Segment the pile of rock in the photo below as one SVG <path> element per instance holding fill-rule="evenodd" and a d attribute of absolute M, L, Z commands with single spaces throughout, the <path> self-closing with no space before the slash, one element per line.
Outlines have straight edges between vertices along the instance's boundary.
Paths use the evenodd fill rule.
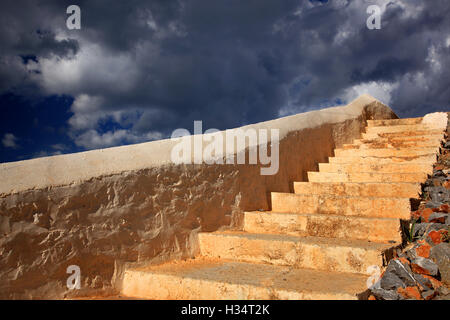
<path fill-rule="evenodd" d="M 449 272 L 449 268 L 450 246 L 448 242 L 443 242 L 434 246 L 429 244 L 426 240 L 419 240 L 390 261 L 386 269 L 381 276 L 379 281 L 370 288 L 372 294 L 369 299 L 399 300 L 408 299 L 426 300 L 435 299 L 450 299 L 450 294 L 448 287 L 450 285 Z"/>
<path fill-rule="evenodd" d="M 450 248 L 449 240 L 450 225 L 450 141 L 443 145 L 442 152 L 434 169 L 433 174 L 426 182 L 423 187 L 423 197 L 418 209 L 411 214 L 411 219 L 406 236 L 408 243 L 403 250 L 396 252 L 395 257 L 391 260 L 378 281 L 369 289 L 371 293 L 369 299 L 399 300 L 406 299 L 428 300 L 433 299 L 450 299 Z"/>

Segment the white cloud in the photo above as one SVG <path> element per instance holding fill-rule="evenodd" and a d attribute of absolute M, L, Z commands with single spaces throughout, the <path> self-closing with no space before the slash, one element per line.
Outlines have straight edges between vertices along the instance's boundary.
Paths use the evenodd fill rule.
<path fill-rule="evenodd" d="M 51 148 L 55 150 L 59 150 L 57 152 L 63 151 L 68 149 L 68 146 L 67 146 L 63 144 L 53 144 L 55 145 L 51 145 Z"/>
<path fill-rule="evenodd" d="M 90 130 L 85 132 L 76 138 L 75 144 L 79 146 L 83 147 L 87 149 L 94 149 L 101 148 L 110 147 L 118 145 L 125 143 L 136 143 L 160 139 L 164 136 L 159 132 L 151 132 L 141 135 L 137 135 L 128 130 L 120 129 L 122 130 L 110 131 L 102 134 L 97 132 L 96 130 Z"/>
<path fill-rule="evenodd" d="M 403 14 L 403 18 L 407 19 L 416 18 L 417 18 L 419 14 L 423 11 L 424 7 L 424 5 L 416 2 L 412 3 L 408 0 L 396 0 L 395 4 L 400 6 L 403 10 L 404 8 Z"/>
<path fill-rule="evenodd" d="M 441 70 L 442 66 L 440 62 L 440 58 L 435 46 L 433 45 L 429 48 L 428 52 L 428 56 L 426 60 L 427 61 L 434 72 L 438 72 Z"/>
<path fill-rule="evenodd" d="M 73 130 L 79 130 L 95 128 L 99 120 L 106 115 L 104 111 L 101 111 L 101 107 L 104 100 L 102 97 L 96 96 L 91 96 L 87 94 L 79 94 L 75 99 L 71 107 L 71 110 L 74 114 L 68 121 Z"/>
<path fill-rule="evenodd" d="M 389 105 L 391 101 L 392 97 L 392 92 L 398 87 L 397 83 L 378 82 L 372 81 L 373 82 L 364 83 L 345 89 L 344 93 L 340 98 L 346 103 L 350 102 L 358 97 L 363 94 L 369 94 L 371 95 L 385 104 Z"/>
<path fill-rule="evenodd" d="M 51 94 L 68 94 L 76 96 L 100 88 L 112 92 L 121 92 L 125 93 L 134 87 L 138 75 L 137 65 L 131 53 L 112 54 L 98 45 L 79 39 L 80 43 L 80 50 L 75 57 L 62 59 L 56 56 L 40 59 L 40 67 L 42 83 L 41 84 L 46 91 Z"/>
<path fill-rule="evenodd" d="M 374 97 L 383 103 L 387 105 L 392 101 L 393 94 L 399 85 L 398 83 L 378 82 L 373 81 L 364 83 L 353 86 L 340 91 L 340 93 L 331 98 L 316 104 L 317 105 L 296 105 L 291 103 L 281 108 L 277 115 L 281 117 L 303 112 L 336 106 L 335 101 L 340 101 L 344 104 L 348 104 L 355 99 L 364 94 L 368 94 Z"/>
<path fill-rule="evenodd" d="M 3 136 L 2 142 L 3 146 L 7 148 L 11 148 L 15 149 L 19 147 L 19 145 L 15 142 L 19 139 L 13 135 L 15 134 L 7 133 Z"/>

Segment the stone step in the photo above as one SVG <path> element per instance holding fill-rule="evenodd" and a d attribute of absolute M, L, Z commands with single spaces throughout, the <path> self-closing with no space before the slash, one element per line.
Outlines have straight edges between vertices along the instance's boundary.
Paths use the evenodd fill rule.
<path fill-rule="evenodd" d="M 414 172 L 428 174 L 432 175 L 433 171 L 433 166 L 428 164 L 412 163 L 379 164 L 371 163 L 373 164 L 357 163 L 349 164 L 341 163 L 343 164 L 333 163 L 319 163 L 319 171 L 322 172 L 349 173 L 372 172 L 377 173 L 381 172 L 388 173 L 409 173 Z"/>
<path fill-rule="evenodd" d="M 380 126 L 385 126 L 406 125 L 413 125 L 420 124 L 423 118 L 421 117 L 419 118 L 413 118 L 393 119 L 372 120 L 368 120 L 367 123 L 369 127 Z"/>
<path fill-rule="evenodd" d="M 308 172 L 308 181 L 313 182 L 358 182 L 362 183 L 367 182 L 383 182 L 387 183 L 392 182 L 403 182 L 416 183 L 425 182 L 427 178 L 427 174 L 422 172 L 398 173 L 387 173 L 383 172 L 379 173 L 373 172 L 353 172 L 349 173 L 339 172 Z"/>
<path fill-rule="evenodd" d="M 350 149 L 352 150 L 344 149 L 335 149 L 333 154 L 337 157 L 341 156 L 343 157 L 347 156 L 380 157 L 411 157 L 428 155 L 433 154 L 437 154 L 439 151 L 439 146 L 437 147 L 432 147 L 416 149 L 409 148 L 405 149 Z"/>
<path fill-rule="evenodd" d="M 228 259 L 249 262 L 292 266 L 296 268 L 305 268 L 317 270 L 368 274 L 367 269 L 370 265 L 382 265 L 382 252 L 391 249 L 395 244 L 372 242 L 356 240 L 314 237 L 299 237 L 287 235 L 245 233 L 237 231 L 231 232 L 224 232 L 202 233 L 198 234 L 201 255 L 210 258 Z"/>
<path fill-rule="evenodd" d="M 412 137 L 426 137 L 431 135 L 436 137 L 440 136 L 444 137 L 444 134 L 442 130 L 438 129 L 432 129 L 434 130 L 429 129 L 431 130 L 410 131 L 400 132 L 378 133 L 362 133 L 362 139 L 369 139 L 386 138 L 390 139 L 394 138 L 398 138 L 413 139 Z"/>
<path fill-rule="evenodd" d="M 387 241 L 401 242 L 400 223 L 399 219 L 389 218 L 352 217 L 337 215 L 309 214 L 288 213 L 266 212 L 245 212 L 244 217 L 244 231 L 254 233 L 267 233 L 286 234 L 298 236 L 311 236 L 333 238 L 365 240 L 379 242 L 389 242 Z"/>
<path fill-rule="evenodd" d="M 291 300 L 344 300 L 357 299 L 357 294 L 366 290 L 367 275 L 322 271 L 306 269 L 297 269 L 290 267 L 266 264 L 258 264 L 234 261 L 200 259 L 196 259 L 137 269 L 129 269 L 125 271 L 122 287 L 122 295 L 157 300 L 267 300 L 272 299 Z M 214 316 L 220 312 L 216 310 Z"/>
<path fill-rule="evenodd" d="M 415 124 L 411 125 L 400 125 L 382 126 L 378 126 L 366 127 L 366 133 L 370 134 L 373 133 L 400 133 L 416 131 L 424 131 L 428 132 L 431 130 L 439 130 L 436 127 L 424 124 Z"/>
<path fill-rule="evenodd" d="M 390 145 L 395 147 L 404 145 L 407 148 L 411 146 L 429 146 L 433 147 L 441 145 L 442 135 L 438 135 L 436 136 L 415 136 L 400 138 L 387 138 L 365 139 L 355 139 L 351 145 L 355 145 L 359 146 L 361 145 L 365 145 L 369 147 L 386 144 L 386 145 Z"/>
<path fill-rule="evenodd" d="M 349 197 L 347 196 L 360 197 L 391 197 L 393 196 L 403 198 L 417 198 L 421 192 L 421 187 L 420 183 L 343 183 L 321 182 L 294 182 L 294 192 L 297 194 L 302 194 L 309 195 L 313 194 L 318 195 L 331 195 Z"/>
<path fill-rule="evenodd" d="M 351 144 L 345 144 L 340 148 L 345 149 L 361 149 L 359 150 L 366 149 L 400 149 L 411 148 L 415 149 L 428 148 L 436 148 L 440 147 L 440 140 L 437 139 L 433 140 L 426 140 L 416 141 L 412 140 L 406 141 L 392 141 L 384 140 L 386 141 L 372 140 L 362 140 L 363 141 L 373 141 L 371 142 L 360 142 L 361 140 L 357 141 Z"/>
<path fill-rule="evenodd" d="M 419 163 L 432 165 L 436 162 L 437 156 L 436 154 L 428 154 L 428 155 L 405 157 L 395 156 L 387 158 L 383 157 L 359 156 L 355 155 L 353 156 L 349 156 L 329 157 L 329 163 L 356 163 L 379 164 L 407 163 Z"/>
<path fill-rule="evenodd" d="M 271 195 L 272 212 L 300 213 L 329 214 L 349 216 L 409 219 L 411 207 L 409 198 L 400 198 L 388 197 L 390 198 L 374 197 L 340 196 L 333 194 L 304 194 L 282 193 L 272 192 Z"/>
<path fill-rule="evenodd" d="M 271 193 L 271 212 L 244 212 L 243 231 L 222 231 L 198 234 L 200 258 L 125 270 L 121 293 L 126 296 L 151 299 L 355 299 L 357 294 L 366 290 L 366 281 L 372 265 L 380 266 L 383 262 L 401 242 L 400 219 L 409 219 L 411 209 L 410 198 L 417 198 L 421 192 L 421 185 L 431 173 L 445 133 L 435 125 L 422 123 L 422 118 L 369 120 L 362 138 L 335 150 L 335 157 L 329 158 L 330 163 L 319 163 L 319 172 L 308 172 L 309 182 L 294 182 L 294 193 Z"/>

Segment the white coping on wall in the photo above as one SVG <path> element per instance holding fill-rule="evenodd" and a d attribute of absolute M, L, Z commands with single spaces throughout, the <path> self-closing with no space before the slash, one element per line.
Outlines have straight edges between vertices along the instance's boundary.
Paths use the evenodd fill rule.
<path fill-rule="evenodd" d="M 171 164 L 171 150 L 177 144 L 176 140 L 166 139 L 143 143 L 88 151 L 78 153 L 59 155 L 28 160 L 0 164 L 0 195 L 15 193 L 27 190 L 66 185 L 88 180 L 94 177 L 116 174 L 127 171 L 158 167 Z M 322 125 L 341 122 L 361 116 L 365 106 L 378 101 L 369 95 L 363 95 L 346 106 L 328 108 L 299 114 L 246 126 L 239 128 L 245 130 L 249 128 L 257 129 L 279 129 L 279 135 L 280 141 L 290 132 L 311 128 L 316 128 Z M 223 134 L 229 131 L 227 130 L 219 132 Z M 243 150 L 235 150 L 235 154 Z"/>

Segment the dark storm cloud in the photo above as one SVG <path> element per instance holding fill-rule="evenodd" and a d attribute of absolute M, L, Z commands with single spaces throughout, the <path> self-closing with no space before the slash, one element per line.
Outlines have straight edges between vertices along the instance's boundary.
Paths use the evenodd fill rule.
<path fill-rule="evenodd" d="M 78 50 L 78 44 L 76 40 L 72 39 L 57 40 L 55 37 L 55 27 L 62 28 L 65 17 L 57 13 L 57 9 L 65 10 L 63 7 L 57 6 L 53 3 L 42 1 L 16 1 L 6 0 L 1 2 L 0 19 L 0 94 L 8 91 L 12 91 L 29 94 L 35 94 L 35 85 L 29 75 L 34 72 L 25 66 L 31 60 L 32 62 L 41 57 L 47 57 L 54 55 L 60 58 L 64 58 L 72 56 L 76 54 Z"/>
<path fill-rule="evenodd" d="M 73 1 L 9 1 L 2 3 L 0 41 L 0 91 L 22 90 L 52 94 L 65 94 L 74 97 L 70 135 L 79 146 L 89 147 L 134 142 L 169 133 L 177 127 L 191 128 L 193 120 L 203 120 L 206 126 L 222 129 L 274 118 L 278 116 L 347 101 L 366 90 L 388 103 L 402 116 L 412 116 L 447 108 L 450 99 L 449 54 L 450 40 L 450 4 L 447 0 L 427 1 L 390 1 L 382 15 L 382 30 L 368 30 L 366 26 L 366 7 L 371 4 L 385 4 L 389 1 L 284 1 L 236 0 L 136 1 L 90 1 L 77 1 L 82 13 L 82 29 L 69 31 L 65 27 L 65 10 Z"/>
<path fill-rule="evenodd" d="M 387 57 L 379 60 L 374 68 L 370 70 L 365 74 L 359 70 L 354 70 L 352 75 L 352 79 L 356 82 L 373 81 L 382 80 L 390 82 L 409 71 L 414 70 L 415 66 L 414 62 L 408 59 L 401 59 L 394 57 Z"/>

